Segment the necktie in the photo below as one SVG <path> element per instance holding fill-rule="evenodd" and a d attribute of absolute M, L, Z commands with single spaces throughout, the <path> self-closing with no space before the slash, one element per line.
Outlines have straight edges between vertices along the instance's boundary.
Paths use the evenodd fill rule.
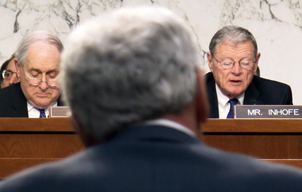
<path fill-rule="evenodd" d="M 237 98 L 235 98 L 228 101 L 229 104 L 230 102 L 230 110 L 227 116 L 228 119 L 230 119 L 234 118 L 234 105 L 238 104 L 238 102 L 239 102 Z"/>
<path fill-rule="evenodd" d="M 44 109 L 38 109 L 40 112 L 40 118 L 46 118 L 45 111 Z"/>

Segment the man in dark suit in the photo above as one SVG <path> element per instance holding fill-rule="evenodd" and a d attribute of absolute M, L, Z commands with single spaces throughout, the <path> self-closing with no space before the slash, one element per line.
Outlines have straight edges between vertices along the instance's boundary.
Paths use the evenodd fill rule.
<path fill-rule="evenodd" d="M 11 86 L 0 90 L 0 117 L 46 117 L 50 114 L 48 108 L 52 106 L 63 105 L 58 99 L 60 95 L 60 89 L 58 83 L 59 72 L 60 54 L 63 50 L 63 46 L 60 40 L 50 33 L 40 31 L 29 34 L 21 41 L 17 49 L 15 56 L 15 64 L 17 75 L 21 82 Z"/>
<path fill-rule="evenodd" d="M 292 105 L 292 93 L 290 88 L 288 85 L 278 82 L 262 78 L 255 75 L 252 80 L 252 81 L 248 87 L 245 92 L 245 96 L 243 102 L 244 105 Z M 212 72 L 206 74 L 206 80 L 210 110 L 209 118 L 217 118 L 219 117 L 217 96 L 215 84 L 215 80 Z"/>
<path fill-rule="evenodd" d="M 16 175 L 0 183 L 0 191 L 20 192 L 25 191 L 61 192 L 104 191 L 172 191 L 241 191 L 300 191 L 302 187 L 302 172 L 294 168 L 265 163 L 245 156 L 223 152 L 206 146 L 197 137 L 200 133 L 200 125 L 207 120 L 207 104 L 204 74 L 198 66 L 199 59 L 196 47 L 184 22 L 165 8 L 140 8 L 125 8 L 115 12 L 106 17 L 100 17 L 79 28 L 71 34 L 69 43 L 62 56 L 62 87 L 63 95 L 71 107 L 71 120 L 80 137 L 88 149 L 78 154 L 59 162 L 43 165 Z"/>
<path fill-rule="evenodd" d="M 208 61 L 211 72 L 206 75 L 206 81 L 210 106 L 210 118 L 227 118 L 233 101 L 237 104 L 264 105 L 292 105 L 292 94 L 291 89 L 288 85 L 274 81 L 264 79 L 254 75 L 257 70 L 260 53 L 258 53 L 257 44 L 255 38 L 248 30 L 241 27 L 233 26 L 226 26 L 216 32 L 211 41 L 209 47 L 210 50 L 207 54 Z"/>

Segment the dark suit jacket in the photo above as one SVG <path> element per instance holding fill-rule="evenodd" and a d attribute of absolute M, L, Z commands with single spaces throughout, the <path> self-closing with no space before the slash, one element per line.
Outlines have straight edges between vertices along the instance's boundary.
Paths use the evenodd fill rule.
<path fill-rule="evenodd" d="M 142 192 L 146 191 L 155 192 L 161 191 L 166 192 L 176 192 L 180 191 L 187 192 L 202 191 L 211 192 L 224 191 L 222 192 L 272 191 L 276 192 L 293 191 L 301 191 L 302 187 L 302 172 L 298 169 L 277 165 L 270 164 L 244 156 L 220 151 L 206 146 L 197 139 L 177 130 L 162 126 L 151 126 L 132 127 L 127 129 L 117 135 L 107 143 L 90 148 L 76 155 L 61 161 L 37 167 L 0 182 L 0 191 L 19 192 L 34 192 L 38 191 L 49 192 L 93 192 L 102 191 L 119 192 Z"/>
<path fill-rule="evenodd" d="M 5 88 L 0 90 L 0 117 L 28 117 L 27 102 L 27 100 L 24 95 L 22 91 L 20 83 L 17 83 Z M 63 106 L 64 104 L 59 99 L 57 104 L 59 105 L 57 106 Z"/>
<path fill-rule="evenodd" d="M 245 95 L 243 104 L 246 105 L 292 105 L 292 94 L 290 86 L 282 83 L 266 79 L 256 76 L 254 76 L 252 81 L 245 92 Z M 206 74 L 206 78 L 207 90 L 210 108 L 210 114 L 209 118 L 218 118 L 219 116 L 218 107 L 218 103 L 215 85 L 215 81 L 212 72 Z"/>

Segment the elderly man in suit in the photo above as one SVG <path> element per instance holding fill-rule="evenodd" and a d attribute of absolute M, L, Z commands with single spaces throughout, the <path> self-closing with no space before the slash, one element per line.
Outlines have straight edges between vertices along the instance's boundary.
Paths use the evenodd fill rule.
<path fill-rule="evenodd" d="M 206 75 L 206 80 L 208 95 L 210 106 L 210 118 L 218 118 L 222 119 L 229 118 L 233 118 L 233 106 L 237 104 L 258 105 L 292 105 L 292 94 L 291 89 L 288 85 L 278 82 L 265 79 L 255 75 L 257 69 L 260 56 L 257 47 L 257 43 L 253 35 L 246 29 L 236 26 L 225 26 L 214 35 L 210 43 L 209 48 L 210 51 L 207 54 L 208 61 L 211 72 Z"/>
<path fill-rule="evenodd" d="M 34 32 L 25 37 L 20 43 L 15 54 L 16 59 L 14 61 L 17 75 L 21 82 L 0 90 L 0 117 L 32 117 L 36 118 L 41 117 L 43 118 L 49 116 L 49 107 L 59 105 L 59 106 L 64 104 L 58 99 L 60 95 L 60 89 L 58 83 L 59 71 L 60 55 L 63 49 L 63 46 L 60 40 L 55 36 L 47 32 L 40 31 Z"/>
<path fill-rule="evenodd" d="M 74 192 L 119 191 L 166 191 L 229 191 L 233 192 L 252 191 L 300 191 L 302 187 L 302 172 L 297 169 L 270 164 L 244 156 L 223 152 L 206 146 L 198 138 L 201 124 L 205 122 L 207 117 L 207 104 L 204 74 L 198 66 L 199 58 L 195 44 L 184 22 L 166 8 L 153 8 L 140 7 L 121 9 L 107 16 L 102 16 L 77 29 L 71 36 L 62 58 L 62 87 L 63 95 L 71 107 L 71 120 L 80 137 L 88 149 L 76 155 L 59 162 L 43 165 L 14 176 L 0 183 L 0 191 L 20 192 L 24 191 L 63 192 L 70 191 Z"/>

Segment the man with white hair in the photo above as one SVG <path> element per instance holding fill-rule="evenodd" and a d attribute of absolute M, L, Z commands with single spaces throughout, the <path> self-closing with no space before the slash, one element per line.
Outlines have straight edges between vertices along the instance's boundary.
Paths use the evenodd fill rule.
<path fill-rule="evenodd" d="M 60 55 L 63 50 L 63 45 L 57 37 L 47 32 L 41 31 L 37 31 L 32 33 L 31 33 L 22 39 L 18 46 L 17 50 L 15 54 L 16 59 L 14 61 L 15 63 L 16 73 L 21 82 L 10 86 L 8 88 L 0 90 L 0 117 L 20 117 L 41 118 L 45 118 L 49 116 L 49 107 L 60 105 L 65 105 L 59 100 L 60 90 L 58 83 L 60 58 Z"/>
<path fill-rule="evenodd" d="M 260 77 L 254 74 L 257 72 L 259 59 L 261 54 L 258 52 L 258 48 L 256 40 L 252 33 L 246 29 L 238 26 L 231 26 L 225 26 L 216 32 L 212 38 L 209 45 L 209 52 L 206 54 L 211 72 L 206 74 L 206 78 L 207 92 L 209 100 L 210 111 L 209 118 L 220 118 L 218 119 L 234 118 L 234 105 L 292 105 L 292 92 L 289 85 Z"/>
<path fill-rule="evenodd" d="M 106 17 L 100 17 L 77 29 L 70 37 L 70 41 L 63 54 L 61 79 L 63 95 L 70 106 L 72 114 L 70 118 L 74 127 L 87 147 L 85 151 L 59 162 L 40 166 L 9 178 L 0 184 L 0 191 L 20 192 L 31 191 L 55 192 L 78 191 L 174 191 L 300 191 L 302 187 L 302 172 L 295 169 L 266 163 L 244 156 L 224 152 L 207 147 L 197 137 L 200 133 L 201 124 L 206 121 L 207 113 L 206 89 L 203 71 L 198 67 L 199 59 L 195 44 L 184 22 L 165 8 L 124 8 L 113 13 Z"/>

